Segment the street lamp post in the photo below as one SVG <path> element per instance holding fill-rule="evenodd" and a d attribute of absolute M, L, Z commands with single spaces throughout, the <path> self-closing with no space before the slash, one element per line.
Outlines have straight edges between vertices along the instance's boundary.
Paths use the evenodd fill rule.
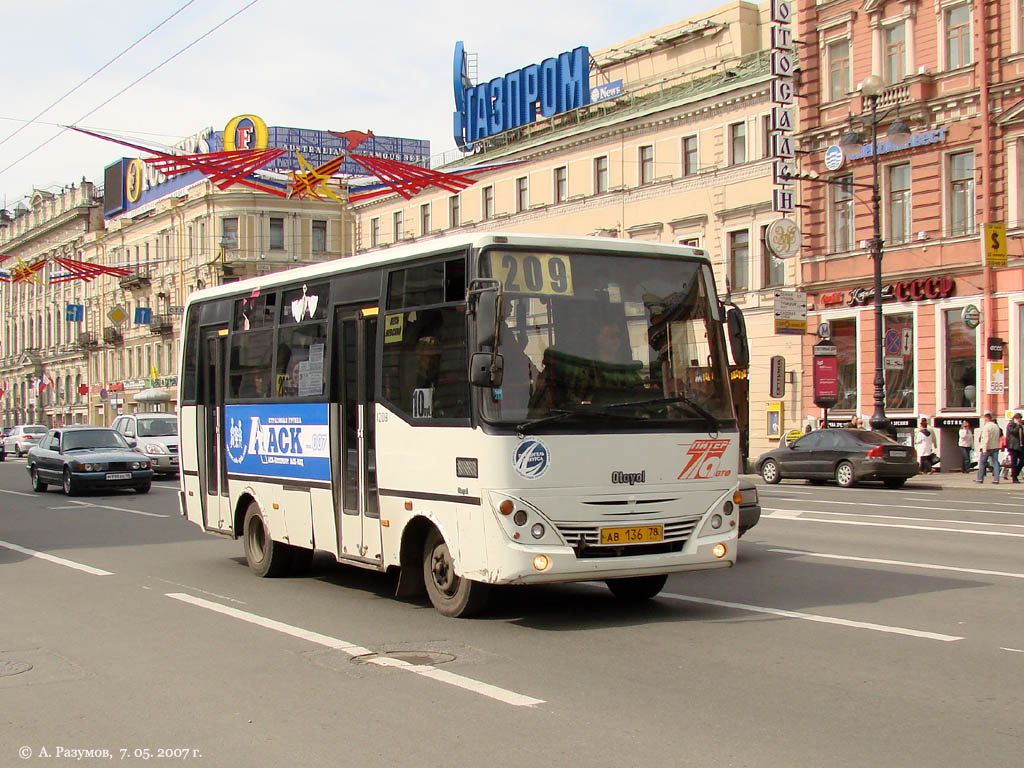
<path fill-rule="evenodd" d="M 873 388 L 874 410 L 869 421 L 872 430 L 892 433 L 891 424 L 885 413 L 885 384 L 883 360 L 884 322 L 882 303 L 882 268 L 883 242 L 880 218 L 881 200 L 877 144 L 879 123 L 888 113 L 878 116 L 878 101 L 884 89 L 884 83 L 878 75 L 869 75 L 861 85 L 861 93 L 868 98 L 870 106 L 870 116 L 868 120 L 871 132 L 872 182 L 871 186 L 872 218 L 873 227 L 870 249 L 873 266 L 874 320 L 874 375 Z M 898 118 L 890 127 L 887 136 L 892 146 L 901 147 L 909 141 L 910 132 L 905 122 Z M 841 139 L 841 147 L 847 157 L 857 154 L 863 149 L 861 138 L 851 127 L 850 131 Z"/>

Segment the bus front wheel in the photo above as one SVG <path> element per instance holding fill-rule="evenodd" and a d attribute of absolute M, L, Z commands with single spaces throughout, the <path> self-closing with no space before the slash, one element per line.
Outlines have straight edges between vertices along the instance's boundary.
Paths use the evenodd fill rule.
<path fill-rule="evenodd" d="M 251 570 L 261 577 L 277 577 L 286 573 L 290 565 L 290 552 L 288 546 L 273 540 L 263 520 L 258 504 L 251 502 L 246 512 L 243 528 L 243 537 L 246 560 Z"/>
<path fill-rule="evenodd" d="M 432 604 L 443 615 L 451 617 L 469 617 L 481 612 L 488 598 L 489 585 L 463 578 L 456 574 L 453 561 L 448 547 L 437 528 L 432 528 L 426 537 L 423 555 L 423 574 L 427 592 Z"/>

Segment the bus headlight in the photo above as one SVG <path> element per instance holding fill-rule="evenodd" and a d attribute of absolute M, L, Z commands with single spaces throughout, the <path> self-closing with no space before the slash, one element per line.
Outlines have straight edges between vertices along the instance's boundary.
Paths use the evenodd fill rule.
<path fill-rule="evenodd" d="M 539 539 L 543 537 L 545 532 L 545 528 L 543 524 L 539 523 L 535 523 L 531 528 L 531 534 L 535 539 Z"/>

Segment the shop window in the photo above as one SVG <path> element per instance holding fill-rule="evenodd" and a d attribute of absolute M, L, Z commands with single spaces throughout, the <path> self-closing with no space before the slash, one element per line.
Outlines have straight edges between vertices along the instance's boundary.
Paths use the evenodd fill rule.
<path fill-rule="evenodd" d="M 977 365 L 977 331 L 967 327 L 963 320 L 961 308 L 944 310 L 945 390 L 943 408 L 955 410 L 975 410 L 979 394 Z"/>
<path fill-rule="evenodd" d="M 915 379 L 914 356 L 914 325 L 912 312 L 899 314 L 886 314 L 884 324 L 884 365 L 886 409 L 892 411 L 914 411 L 914 385 Z"/>
<path fill-rule="evenodd" d="M 856 320 L 852 318 L 831 320 L 831 327 L 832 339 L 837 351 L 838 367 L 838 381 L 839 399 L 835 407 L 836 411 L 854 412 L 857 407 L 858 392 L 857 371 L 858 354 Z"/>

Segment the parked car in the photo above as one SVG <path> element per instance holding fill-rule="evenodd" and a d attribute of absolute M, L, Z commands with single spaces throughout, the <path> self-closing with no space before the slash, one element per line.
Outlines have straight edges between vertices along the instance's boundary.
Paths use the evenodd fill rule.
<path fill-rule="evenodd" d="M 739 507 L 739 526 L 738 535 L 741 537 L 759 521 L 761 513 L 757 491 L 755 484 L 745 479 L 741 478 L 739 482 L 739 486 L 742 496 L 742 500 Z"/>
<path fill-rule="evenodd" d="M 149 493 L 153 475 L 150 460 L 144 455 L 132 449 L 118 431 L 108 428 L 79 425 L 50 430 L 37 445 L 29 450 L 26 464 L 34 492 L 44 492 L 49 484 L 60 485 L 69 497 L 87 488 L 131 488 L 140 493 Z"/>
<path fill-rule="evenodd" d="M 883 433 L 853 428 L 819 429 L 808 433 L 786 446 L 769 451 L 758 458 L 756 468 L 766 483 L 776 483 L 785 478 L 816 480 L 835 480 L 840 486 L 848 487 L 862 481 L 881 480 L 887 487 L 898 488 L 919 472 L 915 449 L 897 442 Z"/>
<path fill-rule="evenodd" d="M 30 448 L 37 444 L 38 440 L 47 433 L 47 426 L 30 424 L 28 425 L 18 425 L 13 427 L 8 435 L 3 440 L 6 453 L 14 453 L 20 457 L 26 454 Z"/>
<path fill-rule="evenodd" d="M 118 431 L 133 448 L 145 454 L 150 459 L 154 472 L 161 475 L 177 475 L 179 470 L 179 447 L 177 418 L 174 414 L 158 413 L 138 413 L 119 416 L 112 424 L 112 428 Z"/>

